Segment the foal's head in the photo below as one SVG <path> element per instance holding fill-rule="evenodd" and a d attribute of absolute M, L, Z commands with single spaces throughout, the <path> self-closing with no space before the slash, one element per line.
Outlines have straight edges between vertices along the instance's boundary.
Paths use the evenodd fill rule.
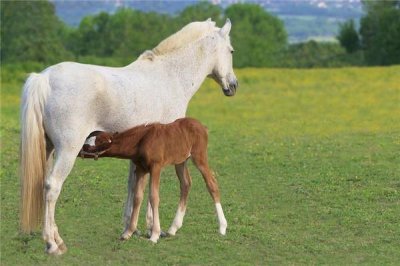
<path fill-rule="evenodd" d="M 102 151 L 106 150 L 111 147 L 111 146 L 113 142 L 113 138 L 116 133 L 114 134 L 112 134 L 107 132 L 103 132 L 96 136 L 95 142 L 95 146 L 97 151 Z"/>

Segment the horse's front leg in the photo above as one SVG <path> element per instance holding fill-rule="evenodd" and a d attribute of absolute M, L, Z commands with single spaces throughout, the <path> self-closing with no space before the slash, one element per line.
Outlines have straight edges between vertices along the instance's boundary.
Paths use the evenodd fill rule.
<path fill-rule="evenodd" d="M 131 161 L 130 162 L 130 169 L 128 177 L 127 192 L 127 197 L 125 205 L 124 216 L 125 232 L 128 228 L 130 223 L 133 207 L 133 202 L 134 192 L 133 194 L 134 187 L 136 180 L 136 168 L 135 164 Z"/>

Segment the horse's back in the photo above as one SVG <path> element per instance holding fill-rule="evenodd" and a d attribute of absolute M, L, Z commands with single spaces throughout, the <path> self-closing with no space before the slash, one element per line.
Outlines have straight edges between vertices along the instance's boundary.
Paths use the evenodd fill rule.
<path fill-rule="evenodd" d="M 134 100 L 136 97 L 135 83 L 128 79 L 125 68 L 115 68 L 69 62 L 64 62 L 48 68 L 44 71 L 48 76 L 51 90 L 46 107 L 48 113 L 62 115 L 67 118 L 83 120 L 93 126 L 93 130 L 122 130 L 134 125 L 127 121 L 134 117 L 135 104 Z M 121 124 L 127 123 L 127 125 Z"/>

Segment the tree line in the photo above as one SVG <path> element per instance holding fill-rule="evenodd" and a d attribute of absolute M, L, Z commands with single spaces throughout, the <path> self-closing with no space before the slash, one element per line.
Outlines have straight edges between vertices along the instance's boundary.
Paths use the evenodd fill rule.
<path fill-rule="evenodd" d="M 363 0 L 362 3 L 366 15 L 361 18 L 359 30 L 357 28 L 354 20 L 350 20 L 340 25 L 339 33 L 337 37 L 341 45 L 346 49 L 347 53 L 351 55 L 358 54 L 363 54 L 365 64 L 370 65 L 391 65 L 400 63 L 400 0 L 386 1 Z"/>
<path fill-rule="evenodd" d="M 234 59 L 235 67 L 321 67 L 352 65 L 387 65 L 400 63 L 400 26 L 399 1 L 363 1 L 366 15 L 362 18 L 360 28 L 357 32 L 354 22 L 350 21 L 341 25 L 338 37 L 339 43 L 320 43 L 313 41 L 297 44 L 289 44 L 283 22 L 257 5 L 242 3 L 230 5 L 225 9 L 207 2 L 200 2 L 185 9 L 175 16 L 151 12 L 147 13 L 127 8 L 120 9 L 113 14 L 101 13 L 85 17 L 77 28 L 68 27 L 56 16 L 54 5 L 47 1 L 1 1 L 1 63 L 34 61 L 48 63 L 71 60 L 92 63 L 96 63 L 103 58 L 112 60 L 111 64 L 122 65 L 131 62 L 144 51 L 155 47 L 159 42 L 191 21 L 198 21 L 211 18 L 221 27 L 227 17 L 233 21 L 231 40 L 236 51 Z"/>

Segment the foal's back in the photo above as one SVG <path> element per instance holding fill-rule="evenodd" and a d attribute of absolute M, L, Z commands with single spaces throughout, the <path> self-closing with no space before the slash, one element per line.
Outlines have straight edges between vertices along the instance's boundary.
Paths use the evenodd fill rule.
<path fill-rule="evenodd" d="M 181 163 L 190 157 L 193 150 L 206 150 L 208 138 L 207 128 L 198 121 L 192 118 L 181 118 L 170 124 L 154 124 L 152 129 L 148 131 L 141 141 L 139 149 L 140 157 L 151 159 L 153 164 L 155 162 L 164 165 Z"/>

